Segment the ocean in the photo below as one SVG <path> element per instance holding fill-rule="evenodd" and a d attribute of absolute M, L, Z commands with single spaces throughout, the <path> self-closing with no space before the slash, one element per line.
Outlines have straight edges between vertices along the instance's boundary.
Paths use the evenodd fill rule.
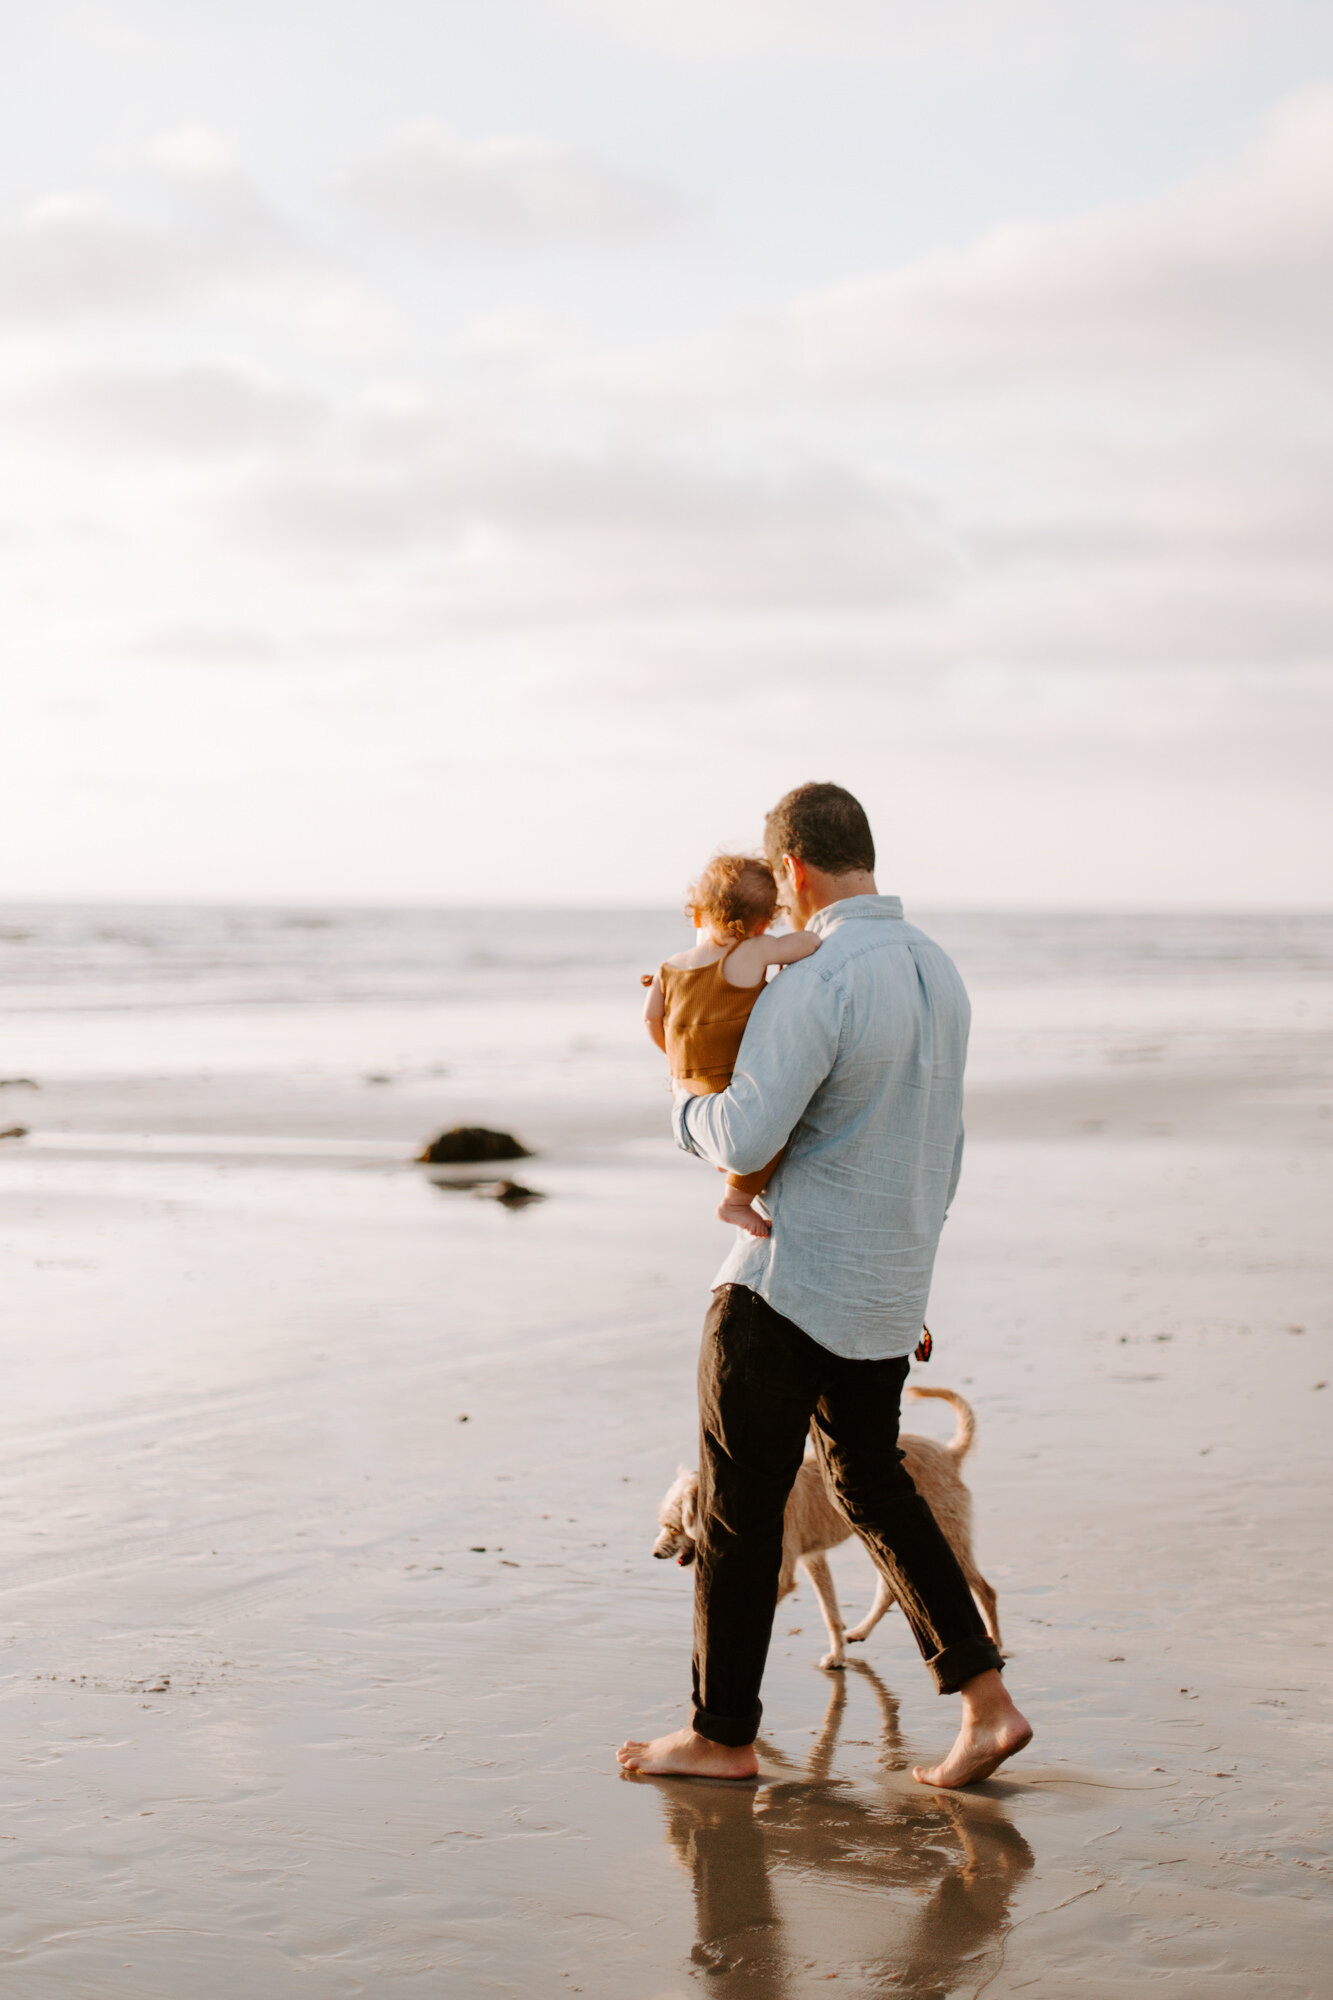
<path fill-rule="evenodd" d="M 219 1019 L 250 1021 L 257 1050 L 275 1050 L 284 1020 L 296 1046 L 309 1048 L 313 1025 L 337 1014 L 370 1023 L 379 1009 L 403 1019 L 419 1008 L 424 1039 L 413 1055 L 439 1054 L 440 1027 L 546 1006 L 599 1019 L 637 1017 L 638 974 L 693 941 L 683 916 L 663 910 L 541 910 L 0 904 L 0 1027 L 13 1053 L 48 1047 L 54 1059 L 80 1067 L 129 1050 L 117 1033 L 129 1018 L 153 1022 L 154 1062 L 251 1060 L 255 1051 L 214 1040 Z M 1333 913 L 1149 914 L 915 913 L 907 915 L 945 946 L 977 994 L 1058 988 L 1090 996 L 1110 1017 L 1122 1004 L 1132 1014 L 1226 992 L 1237 996 L 1237 1018 L 1247 1017 L 1251 997 L 1314 994 L 1333 977 Z M 348 1047 L 365 1037 L 349 1024 Z"/>
<path fill-rule="evenodd" d="M 32 904 L 0 906 L 0 1079 L 26 1079 L 68 1094 L 44 1121 L 26 1099 L 23 1119 L 54 1144 L 59 1129 L 238 1131 L 292 1126 L 348 1143 L 360 1135 L 383 1142 L 431 1115 L 542 1117 L 591 1129 L 603 1109 L 615 1131 L 663 1129 L 664 1069 L 640 1027 L 640 975 L 692 940 L 683 916 L 668 910 L 538 910 Z M 1289 1071 L 1300 1047 L 1322 1065 L 1333 1033 L 1333 914 L 1132 914 L 908 913 L 955 957 L 974 999 L 970 1084 L 999 1089 L 1096 1077 L 1112 1069 L 1164 1073 Z M 396 1093 L 403 1121 L 386 1108 Z"/>

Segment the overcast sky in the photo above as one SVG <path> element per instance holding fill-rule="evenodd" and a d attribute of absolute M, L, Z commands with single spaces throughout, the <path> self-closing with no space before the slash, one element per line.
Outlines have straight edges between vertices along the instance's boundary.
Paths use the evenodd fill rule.
<path fill-rule="evenodd" d="M 1328 906 L 1333 900 L 1328 770 L 1333 706 L 1333 9 L 1319 0 L 427 0 L 55 0 L 7 15 L 0 266 L 0 551 L 4 585 L 0 895 L 647 903 L 671 900 L 714 846 L 756 842 L 766 806 L 808 776 L 850 784 L 873 813 L 884 887 L 934 906 Z"/>

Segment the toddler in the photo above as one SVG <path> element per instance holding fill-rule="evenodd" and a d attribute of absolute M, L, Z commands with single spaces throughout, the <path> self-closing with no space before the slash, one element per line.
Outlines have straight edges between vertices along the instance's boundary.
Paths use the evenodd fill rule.
<path fill-rule="evenodd" d="M 656 975 L 643 974 L 643 984 L 649 988 L 643 1015 L 650 1036 L 667 1057 L 673 1080 L 694 1094 L 720 1093 L 729 1084 L 749 1015 L 764 986 L 768 966 L 789 964 L 814 954 L 820 941 L 806 932 L 774 937 L 767 934 L 777 910 L 777 881 L 764 860 L 725 853 L 711 861 L 691 891 L 687 911 L 705 941 L 665 962 Z M 749 1175 L 727 1174 L 727 1193 L 717 1209 L 718 1218 L 761 1238 L 770 1234 L 770 1223 L 753 1207 L 782 1154 Z"/>

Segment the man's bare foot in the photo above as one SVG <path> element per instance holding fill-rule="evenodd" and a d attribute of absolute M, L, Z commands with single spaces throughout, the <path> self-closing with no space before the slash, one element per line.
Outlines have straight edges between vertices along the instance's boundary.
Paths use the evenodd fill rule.
<path fill-rule="evenodd" d="M 770 1234 L 770 1225 L 753 1206 L 749 1197 L 729 1191 L 717 1208 L 717 1218 L 725 1223 L 742 1228 L 756 1237 L 763 1238 Z"/>
<path fill-rule="evenodd" d="M 940 1788 L 955 1789 L 984 1781 L 1007 1759 L 1031 1742 L 1033 1731 L 1009 1697 L 997 1670 L 990 1670 L 966 1682 L 962 1690 L 963 1716 L 960 1732 L 945 1761 L 933 1768 L 915 1767 L 911 1773 L 916 1782 Z"/>
<path fill-rule="evenodd" d="M 753 1744 L 738 1748 L 716 1744 L 687 1727 L 649 1742 L 626 1741 L 617 1751 L 617 1760 L 623 1770 L 650 1775 L 665 1775 L 718 1779 L 743 1780 L 757 1776 L 758 1766 Z"/>

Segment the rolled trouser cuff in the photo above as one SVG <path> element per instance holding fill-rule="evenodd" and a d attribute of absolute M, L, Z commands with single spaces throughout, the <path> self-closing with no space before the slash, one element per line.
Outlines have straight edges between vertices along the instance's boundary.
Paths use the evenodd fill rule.
<path fill-rule="evenodd" d="M 693 1708 L 692 1725 L 696 1733 L 708 1740 L 723 1746 L 741 1748 L 750 1745 L 757 1737 L 762 1710 L 761 1704 L 749 1715 L 742 1717 L 724 1716 L 711 1713 L 697 1706 Z"/>
<path fill-rule="evenodd" d="M 947 1694 L 958 1692 L 965 1682 L 982 1673 L 992 1670 L 1003 1670 L 1003 1655 L 987 1635 L 967 1638 L 949 1645 L 925 1662 L 936 1682 L 938 1693 Z"/>

